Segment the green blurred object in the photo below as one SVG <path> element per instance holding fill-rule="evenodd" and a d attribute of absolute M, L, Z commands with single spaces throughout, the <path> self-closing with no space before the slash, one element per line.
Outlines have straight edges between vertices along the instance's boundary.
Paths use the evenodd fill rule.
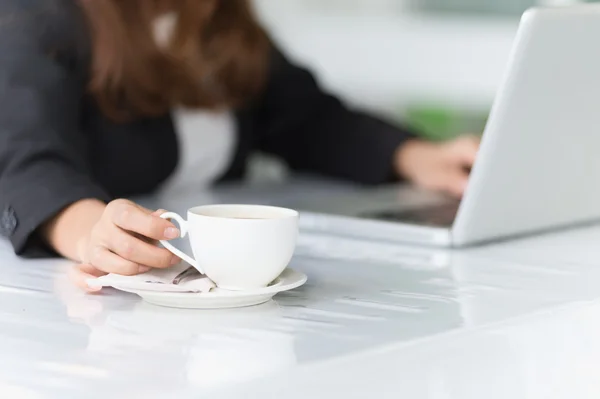
<path fill-rule="evenodd" d="M 483 133 L 488 116 L 488 111 L 465 110 L 461 110 L 450 107 L 438 106 L 423 104 L 416 104 L 408 107 L 405 121 L 411 126 L 421 133 L 422 137 L 429 140 L 438 141 L 448 140 L 456 137 L 462 134 L 474 134 L 479 135 Z"/>
<path fill-rule="evenodd" d="M 509 15 L 520 15 L 528 8 L 537 4 L 537 0 L 417 0 L 414 4 L 417 9 L 430 12 L 474 13 L 478 14 Z"/>
<path fill-rule="evenodd" d="M 497 15 L 520 16 L 526 10 L 531 7 L 543 5 L 545 2 L 537 0 L 416 0 L 410 3 L 415 10 L 434 13 L 454 13 L 484 15 Z M 574 5 L 578 3 L 598 3 L 600 0 L 562 0 L 560 1 L 554 1 L 555 5 Z M 552 5 L 552 2 L 547 3 Z"/>

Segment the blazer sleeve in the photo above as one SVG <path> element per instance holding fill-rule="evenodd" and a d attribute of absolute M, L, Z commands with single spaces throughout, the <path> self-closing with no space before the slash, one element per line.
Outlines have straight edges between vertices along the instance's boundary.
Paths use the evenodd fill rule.
<path fill-rule="evenodd" d="M 109 195 L 94 181 L 89 172 L 86 156 L 87 150 L 85 137 L 79 129 L 80 106 L 84 88 L 83 81 L 69 65 L 73 54 L 61 36 L 63 23 L 47 13 L 26 13 L 12 12 L 12 17 L 0 25 L 0 233 L 9 239 L 16 253 L 31 257 L 44 256 L 50 254 L 34 234 L 39 226 L 69 204 L 87 198 L 110 199 Z"/>
<path fill-rule="evenodd" d="M 322 91 L 312 75 L 306 69 L 293 65 L 279 50 L 273 49 L 271 68 L 265 92 L 259 104 L 258 143 L 258 150 L 282 157 L 293 170 L 321 174 L 365 184 L 381 184 L 398 179 L 393 170 L 393 156 L 399 146 L 407 140 L 416 136 L 409 129 L 392 125 L 363 113 L 353 111 L 345 107 L 337 98 Z"/>

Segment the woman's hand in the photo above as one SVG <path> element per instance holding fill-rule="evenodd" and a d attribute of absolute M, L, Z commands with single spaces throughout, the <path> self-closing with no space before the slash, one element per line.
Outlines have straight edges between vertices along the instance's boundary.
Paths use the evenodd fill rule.
<path fill-rule="evenodd" d="M 101 276 L 110 273 L 114 273 L 122 275 L 134 275 L 146 272 L 154 268 L 167 268 L 177 263 L 181 260 L 165 249 L 157 247 L 154 242 L 160 240 L 169 240 L 179 237 L 179 230 L 170 222 L 159 217 L 164 211 L 152 212 L 126 200 L 116 200 L 107 205 L 100 218 L 86 235 L 80 239 L 77 245 L 78 258 L 81 264 L 73 269 L 71 277 L 77 285 L 89 291 L 95 291 L 86 284 L 87 279 Z"/>
<path fill-rule="evenodd" d="M 479 148 L 480 140 L 474 136 L 462 136 L 452 141 L 441 143 L 435 143 L 417 140 L 410 141 L 401 146 L 397 151 L 395 164 L 397 172 L 403 177 L 424 188 L 439 191 L 443 191 L 458 197 L 462 196 L 466 188 L 470 170 L 474 163 Z"/>

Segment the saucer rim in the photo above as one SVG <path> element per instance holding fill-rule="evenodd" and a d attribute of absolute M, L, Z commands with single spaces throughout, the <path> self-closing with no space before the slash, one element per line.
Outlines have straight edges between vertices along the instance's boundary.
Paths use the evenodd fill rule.
<path fill-rule="evenodd" d="M 249 290 L 242 291 L 224 290 L 216 292 L 184 292 L 158 291 L 126 288 L 118 286 L 112 286 L 117 290 L 134 294 L 141 296 L 147 296 L 147 295 L 168 297 L 173 298 L 189 298 L 193 296 L 206 299 L 231 298 L 253 297 L 272 294 L 273 296 L 279 293 L 291 290 L 299 287 L 305 284 L 309 277 L 304 273 L 290 267 L 287 267 L 278 278 L 280 282 L 271 286 Z"/>

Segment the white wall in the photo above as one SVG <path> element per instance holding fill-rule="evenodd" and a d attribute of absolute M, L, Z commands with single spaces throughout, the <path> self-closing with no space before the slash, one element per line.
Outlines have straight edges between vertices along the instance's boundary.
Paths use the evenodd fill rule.
<path fill-rule="evenodd" d="M 259 15 L 275 38 L 293 58 L 309 66 L 316 72 L 324 86 L 341 95 L 351 103 L 396 116 L 407 101 L 434 101 L 473 108 L 488 107 L 501 80 L 518 22 L 514 19 L 439 18 L 411 15 L 402 11 L 401 2 L 381 0 L 371 2 L 369 7 L 364 7 L 365 1 L 305 0 L 255 0 Z"/>

